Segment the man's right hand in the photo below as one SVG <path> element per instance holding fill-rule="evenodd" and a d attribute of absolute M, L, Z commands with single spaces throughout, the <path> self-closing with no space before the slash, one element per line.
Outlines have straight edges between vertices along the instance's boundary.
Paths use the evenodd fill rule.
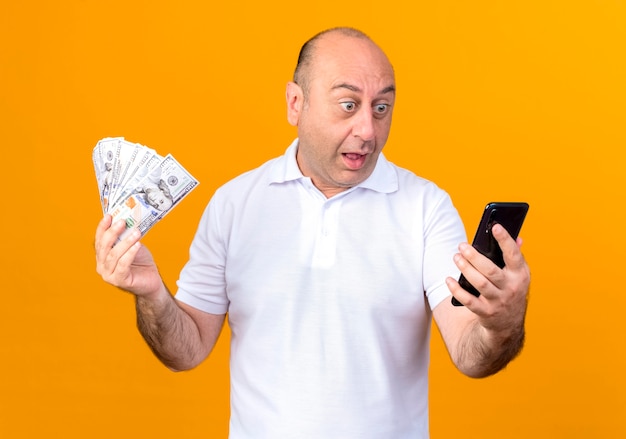
<path fill-rule="evenodd" d="M 105 281 L 119 288 L 139 296 L 156 296 L 166 289 L 151 254 L 148 249 L 139 242 L 140 234 L 137 229 L 128 234 L 124 239 L 117 243 L 119 237 L 125 229 L 125 222 L 120 220 L 112 224 L 112 219 L 111 215 L 105 215 L 98 225 L 95 237 L 95 248 L 97 265 L 96 270 Z"/>

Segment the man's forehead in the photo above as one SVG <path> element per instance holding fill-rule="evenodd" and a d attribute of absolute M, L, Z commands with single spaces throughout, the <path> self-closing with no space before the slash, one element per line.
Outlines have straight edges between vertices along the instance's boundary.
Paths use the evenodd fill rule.
<path fill-rule="evenodd" d="M 355 93 L 362 93 L 364 90 L 360 86 L 347 82 L 340 82 L 331 86 L 331 91 L 338 90 L 347 90 L 351 91 Z M 377 94 L 381 95 L 390 94 L 395 94 L 395 86 L 392 82 L 391 84 L 384 87 L 379 90 Z"/>
<path fill-rule="evenodd" d="M 312 87 L 320 87 L 328 92 L 346 90 L 355 93 L 366 93 L 373 96 L 388 95 L 395 95 L 395 74 L 393 68 L 386 55 L 372 40 L 366 37 L 347 35 L 337 32 L 331 32 L 322 36 L 314 43 L 308 65 L 303 72 L 303 85 L 308 84 L 307 88 Z"/>

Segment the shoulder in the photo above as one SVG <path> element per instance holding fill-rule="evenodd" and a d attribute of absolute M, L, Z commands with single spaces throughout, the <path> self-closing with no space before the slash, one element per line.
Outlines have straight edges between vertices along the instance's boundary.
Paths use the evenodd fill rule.
<path fill-rule="evenodd" d="M 226 182 L 217 189 L 213 197 L 215 199 L 225 198 L 227 199 L 244 195 L 255 188 L 267 187 L 271 182 L 272 171 L 277 162 L 281 159 L 278 157 L 267 161 L 258 167 L 243 173 Z"/>
<path fill-rule="evenodd" d="M 388 172 L 393 172 L 397 175 L 398 187 L 397 192 L 399 196 L 414 199 L 418 198 L 429 204 L 437 203 L 450 198 L 447 192 L 436 183 L 420 176 L 408 169 L 399 166 L 389 161 L 385 161 L 388 168 Z"/>

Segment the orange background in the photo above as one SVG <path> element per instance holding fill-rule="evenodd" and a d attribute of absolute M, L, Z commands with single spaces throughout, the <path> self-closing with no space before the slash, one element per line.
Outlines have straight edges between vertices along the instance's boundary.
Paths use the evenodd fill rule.
<path fill-rule="evenodd" d="M 522 234 L 533 277 L 525 352 L 504 371 L 491 379 L 471 380 L 454 371 L 435 331 L 431 372 L 431 429 L 433 438 L 609 438 L 626 436 L 626 402 L 623 269 L 626 120 L 626 4 L 622 0 L 436 1 L 371 1 L 263 2 L 113 1 L 3 1 L 0 7 L 0 141 L 2 145 L 2 299 L 0 323 L 0 438 L 226 437 L 228 410 L 227 332 L 210 360 L 192 372 L 173 374 L 158 363 L 135 331 L 133 298 L 103 283 L 94 271 L 93 234 L 101 214 L 91 157 L 92 146 L 102 137 L 119 135 L 174 155 L 202 184 L 145 238 L 168 284 L 174 286 L 201 212 L 217 185 L 283 152 L 296 133 L 286 120 L 284 88 L 291 75 L 300 45 L 315 32 L 338 24 L 364 29 L 386 50 L 397 70 L 398 95 L 394 124 L 385 153 L 394 162 L 438 183 L 452 195 L 471 236 L 486 201 L 525 200 L 532 206 Z"/>

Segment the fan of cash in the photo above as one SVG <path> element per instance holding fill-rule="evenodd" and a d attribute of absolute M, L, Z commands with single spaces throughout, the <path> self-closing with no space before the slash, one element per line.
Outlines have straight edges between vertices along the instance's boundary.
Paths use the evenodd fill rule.
<path fill-rule="evenodd" d="M 101 139 L 94 148 L 92 156 L 98 185 L 103 212 L 112 215 L 114 221 L 120 219 L 125 220 L 127 230 L 120 236 L 121 240 L 130 229 L 138 228 L 142 236 L 176 206 L 176 205 L 200 183 L 169 154 L 164 157 L 157 154 L 154 150 L 140 144 L 128 142 L 122 137 Z"/>

